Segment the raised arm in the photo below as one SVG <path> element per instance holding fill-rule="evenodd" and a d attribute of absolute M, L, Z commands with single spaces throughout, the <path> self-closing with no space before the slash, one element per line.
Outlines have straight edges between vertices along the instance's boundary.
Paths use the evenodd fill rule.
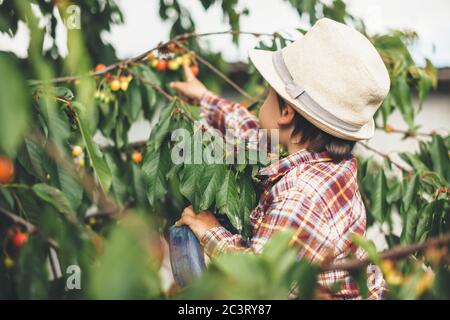
<path fill-rule="evenodd" d="M 230 130 L 229 133 L 237 137 L 243 137 L 248 136 L 251 130 L 259 128 L 259 121 L 257 117 L 249 112 L 245 107 L 238 103 L 229 101 L 216 95 L 208 90 L 204 84 L 195 76 L 187 64 L 183 65 L 186 81 L 183 82 L 177 81 L 171 83 L 171 87 L 175 89 L 181 95 L 194 100 L 200 101 L 201 117 L 207 124 L 223 133 L 227 130 Z"/>
<path fill-rule="evenodd" d="M 237 137 L 244 137 L 248 136 L 251 130 L 260 128 L 259 119 L 239 103 L 233 102 L 218 96 L 210 92 L 205 92 L 200 99 L 200 106 L 201 110 L 200 114 L 202 119 L 206 121 L 209 125 L 219 130 L 224 134 L 225 130 L 229 130 L 229 133 Z"/>

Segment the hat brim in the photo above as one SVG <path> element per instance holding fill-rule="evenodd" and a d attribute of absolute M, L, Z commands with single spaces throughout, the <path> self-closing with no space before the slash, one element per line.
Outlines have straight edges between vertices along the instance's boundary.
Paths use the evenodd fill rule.
<path fill-rule="evenodd" d="M 347 131 L 337 127 L 330 123 L 328 123 L 321 119 L 316 117 L 308 112 L 306 110 L 297 100 L 292 99 L 286 91 L 285 86 L 274 67 L 272 57 L 273 51 L 258 49 L 251 49 L 247 52 L 251 61 L 262 76 L 276 92 L 295 107 L 298 112 L 310 122 L 322 130 L 332 135 L 343 139 L 355 141 L 356 140 L 365 140 L 373 137 L 375 129 L 375 123 L 373 117 L 369 122 L 362 126 L 360 130 L 356 131 Z"/>

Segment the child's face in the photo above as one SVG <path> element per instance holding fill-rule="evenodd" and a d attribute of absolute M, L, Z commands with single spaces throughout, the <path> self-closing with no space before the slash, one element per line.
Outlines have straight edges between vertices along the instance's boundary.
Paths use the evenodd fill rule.
<path fill-rule="evenodd" d="M 282 145 L 287 146 L 291 139 L 291 137 L 294 127 L 294 118 L 296 111 L 288 104 L 281 109 L 280 108 L 276 92 L 271 86 L 268 93 L 268 94 L 262 106 L 260 107 L 259 114 L 260 125 L 262 129 L 266 129 L 269 137 L 272 137 L 273 131 L 271 130 L 276 130 L 278 136 L 279 142 Z"/>
<path fill-rule="evenodd" d="M 274 89 L 271 87 L 269 87 L 268 95 L 267 96 L 259 111 L 259 116 L 260 124 L 262 129 L 266 129 L 270 131 L 270 129 L 279 129 L 278 121 L 281 116 L 281 113 L 278 105 L 278 101 Z"/>

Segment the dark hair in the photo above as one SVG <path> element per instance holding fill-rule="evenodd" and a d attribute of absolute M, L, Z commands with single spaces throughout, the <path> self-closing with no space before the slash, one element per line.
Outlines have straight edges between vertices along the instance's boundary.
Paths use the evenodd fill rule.
<path fill-rule="evenodd" d="M 333 162 L 338 163 L 343 160 L 351 157 L 353 148 L 356 142 L 339 138 L 329 134 L 323 131 L 305 119 L 299 112 L 295 112 L 294 121 L 294 129 L 293 134 L 301 133 L 301 137 L 300 144 L 308 142 L 308 149 L 317 152 L 327 151 L 328 155 L 333 159 Z M 281 112 L 285 108 L 286 102 L 279 94 L 275 92 L 277 96 L 279 107 Z"/>

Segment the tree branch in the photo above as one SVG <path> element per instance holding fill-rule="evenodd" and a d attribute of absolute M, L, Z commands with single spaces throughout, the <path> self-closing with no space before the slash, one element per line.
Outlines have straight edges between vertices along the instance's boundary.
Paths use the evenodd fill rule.
<path fill-rule="evenodd" d="M 446 234 L 439 237 L 431 238 L 421 243 L 417 243 L 408 245 L 400 245 L 396 246 L 389 250 L 383 252 L 380 256 L 382 260 L 389 259 L 398 259 L 406 257 L 412 254 L 421 252 L 426 249 L 431 247 L 448 246 L 450 243 L 450 234 Z M 361 260 L 357 259 L 353 259 L 345 262 L 333 264 L 325 265 L 321 267 L 321 271 L 343 270 L 347 270 L 347 271 L 360 269 L 365 267 L 372 263 L 369 259 L 365 259 Z"/>
<path fill-rule="evenodd" d="M 195 52 L 189 48 L 177 41 L 174 41 L 178 46 L 186 50 L 194 53 L 197 60 L 199 61 L 207 67 L 213 72 L 226 82 L 242 95 L 253 102 L 261 102 L 263 101 L 250 95 L 246 92 L 238 85 L 228 77 L 210 63 L 205 59 Z"/>
<path fill-rule="evenodd" d="M 406 173 L 410 173 L 413 172 L 402 165 L 395 161 L 391 159 L 389 155 L 378 150 L 361 141 L 358 141 L 358 143 L 367 149 L 388 160 L 394 165 L 398 168 Z"/>
<path fill-rule="evenodd" d="M 51 83 L 72 82 L 81 78 L 85 76 L 98 76 L 106 74 L 118 68 L 126 68 L 127 65 L 145 60 L 148 54 L 153 51 L 161 48 L 168 45 L 171 42 L 181 41 L 189 38 L 196 37 L 202 37 L 214 35 L 229 34 L 236 34 L 251 35 L 256 37 L 265 36 L 270 36 L 276 38 L 282 36 L 278 33 L 264 33 L 250 32 L 235 30 L 226 30 L 228 31 L 223 31 L 203 33 L 186 33 L 178 35 L 173 38 L 150 49 L 134 57 L 127 59 L 121 60 L 113 64 L 106 66 L 103 70 L 99 71 L 92 71 L 84 75 L 65 76 L 61 77 L 54 78 L 49 81 Z M 31 81 L 33 84 L 42 83 L 42 81 L 32 80 Z M 289 41 L 294 41 L 294 40 L 282 37 Z"/>
<path fill-rule="evenodd" d="M 436 131 L 428 132 L 418 132 L 407 130 L 403 130 L 399 129 L 389 128 L 389 131 L 386 130 L 386 128 L 380 126 L 376 126 L 376 129 L 382 131 L 384 131 L 388 133 L 395 133 L 402 134 L 407 137 L 410 138 L 416 138 L 419 136 L 427 137 L 431 137 L 437 133 Z"/>

